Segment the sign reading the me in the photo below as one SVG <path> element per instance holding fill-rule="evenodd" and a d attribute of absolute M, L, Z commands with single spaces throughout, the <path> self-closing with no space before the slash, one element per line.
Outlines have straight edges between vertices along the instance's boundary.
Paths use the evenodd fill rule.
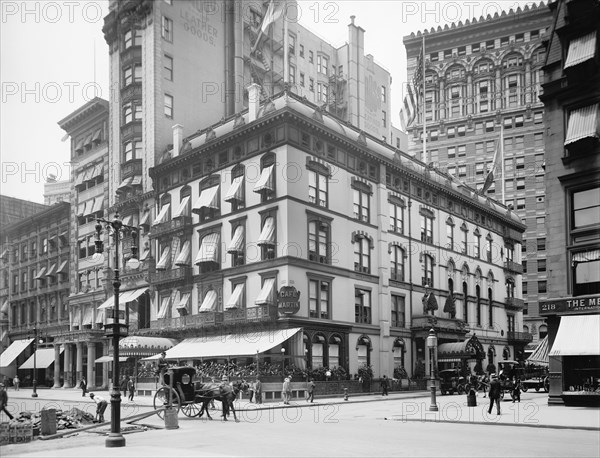
<path fill-rule="evenodd" d="M 600 296 L 580 297 L 567 298 L 545 301 L 540 301 L 540 306 L 539 313 L 545 315 L 550 315 L 565 312 L 599 311 L 600 311 Z"/>
<path fill-rule="evenodd" d="M 280 313 L 288 315 L 292 315 L 298 312 L 300 308 L 299 300 L 300 292 L 296 290 L 296 288 L 292 286 L 285 286 L 279 289 L 278 296 L 278 309 Z"/>

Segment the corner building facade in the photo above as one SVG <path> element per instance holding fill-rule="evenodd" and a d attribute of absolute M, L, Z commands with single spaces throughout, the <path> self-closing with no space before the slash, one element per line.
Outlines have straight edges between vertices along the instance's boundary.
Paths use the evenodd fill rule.
<path fill-rule="evenodd" d="M 150 327 L 137 332 L 178 338 L 238 335 L 240 340 L 258 330 L 291 331 L 288 339 L 282 342 L 284 353 L 298 367 L 344 367 L 352 376 L 364 363 L 372 366 L 376 376 L 391 375 L 395 368 L 405 367 L 409 374 L 417 373 L 425 360 L 425 339 L 431 327 L 437 330 L 440 343 L 460 343 L 460 354 L 440 354 L 440 361 L 451 364 L 464 357 L 472 368 L 494 361 L 497 354 L 514 354 L 514 338 L 523 328 L 520 273 L 506 271 L 499 250 L 511 248 L 518 263 L 523 226 L 514 212 L 459 185 L 450 177 L 344 123 L 292 93 L 284 92 L 261 106 L 252 103 L 248 111 L 186 139 L 181 145 L 174 143 L 173 156 L 150 170 L 156 192 L 156 217 L 150 226 Z M 447 221 L 476 234 L 480 243 L 477 255 L 463 256 L 444 247 Z M 293 287 L 300 292 L 298 311 L 278 309 L 277 298 L 283 287 Z M 262 356 L 277 358 L 279 347 L 267 349 Z M 177 359 L 191 362 L 197 354 L 178 354 Z M 235 345 L 228 355 L 236 357 Z"/>
<path fill-rule="evenodd" d="M 527 227 L 522 245 L 522 264 L 508 258 L 506 266 L 523 274 L 524 317 L 526 334 L 518 341 L 524 350 L 530 350 L 547 335 L 547 327 L 538 311 L 538 302 L 546 298 L 548 291 L 545 210 L 546 190 L 544 180 L 544 141 L 543 104 L 539 101 L 546 50 L 545 42 L 551 22 L 550 12 L 543 2 L 537 5 L 447 26 L 404 37 L 408 68 L 408 80 L 412 82 L 417 66 L 417 60 L 425 41 L 425 119 L 419 106 L 419 117 L 409 129 L 409 153 L 424 160 L 422 134 L 425 120 L 427 160 L 473 187 L 482 188 L 503 131 L 503 165 L 498 162 L 493 182 L 486 195 L 512 207 Z M 473 248 L 473 238 L 469 233 L 468 250 Z M 523 352 L 510 358 L 523 359 Z M 452 250 L 463 251 L 460 245 Z M 447 244 L 455 243 L 448 237 Z"/>

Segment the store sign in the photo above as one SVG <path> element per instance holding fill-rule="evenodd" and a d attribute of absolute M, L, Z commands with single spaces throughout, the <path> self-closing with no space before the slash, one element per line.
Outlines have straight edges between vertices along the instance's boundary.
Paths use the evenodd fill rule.
<path fill-rule="evenodd" d="M 285 286 L 279 289 L 278 296 L 278 309 L 280 313 L 287 315 L 292 315 L 298 312 L 300 308 L 299 299 L 301 293 L 295 289 L 297 288 L 290 286 Z"/>
<path fill-rule="evenodd" d="M 589 297 L 575 297 L 544 301 L 540 301 L 540 307 L 539 312 L 543 315 L 552 315 L 565 312 L 577 312 L 600 311 L 600 295 Z"/>

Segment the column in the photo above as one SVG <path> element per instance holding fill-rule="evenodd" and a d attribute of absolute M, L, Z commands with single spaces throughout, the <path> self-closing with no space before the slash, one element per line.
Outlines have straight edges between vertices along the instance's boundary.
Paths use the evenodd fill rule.
<path fill-rule="evenodd" d="M 505 106 L 504 100 L 505 96 L 504 93 L 504 89 L 502 86 L 501 69 L 501 65 L 497 65 L 496 68 L 495 85 L 496 83 L 495 94 L 495 110 L 500 110 Z"/>
<path fill-rule="evenodd" d="M 473 86 L 472 88 L 473 83 L 472 74 L 471 72 L 467 72 L 467 80 L 466 91 L 467 95 L 466 100 L 466 110 L 465 114 L 468 115 L 473 114 L 474 110 L 473 109 L 474 104 L 473 101 Z"/>
<path fill-rule="evenodd" d="M 65 344 L 64 355 L 64 379 L 63 388 L 71 388 L 72 386 L 71 382 L 72 376 L 72 344 Z"/>
<path fill-rule="evenodd" d="M 83 342 L 77 342 L 76 345 L 76 364 L 75 383 L 78 383 L 83 375 Z"/>
<path fill-rule="evenodd" d="M 522 82 L 524 85 L 521 90 L 521 92 L 525 96 L 521 98 L 521 103 L 523 103 L 523 99 L 525 105 L 533 102 L 533 98 L 532 96 L 533 90 L 532 81 L 531 66 L 531 62 L 529 59 L 525 61 L 525 76 L 524 83 Z"/>
<path fill-rule="evenodd" d="M 112 363 L 113 362 L 109 363 L 102 363 L 103 370 L 102 373 L 102 388 L 109 388 L 109 368 L 111 367 Z M 103 350 L 102 354 L 104 355 L 106 354 L 110 354 L 108 350 L 110 349 L 109 344 L 107 340 L 102 341 L 103 346 Z"/>
<path fill-rule="evenodd" d="M 54 351 L 55 355 L 54 360 L 55 361 L 54 366 L 54 380 L 53 389 L 61 387 L 60 382 L 60 372 L 61 374 L 60 368 L 61 370 L 60 361 L 60 344 L 54 344 Z"/>
<path fill-rule="evenodd" d="M 439 80 L 439 120 L 443 120 L 446 119 L 446 101 L 445 86 L 445 82 L 441 77 Z"/>
<path fill-rule="evenodd" d="M 96 349 L 95 342 L 87 342 L 87 372 L 86 379 L 89 387 L 95 387 L 95 369 Z"/>

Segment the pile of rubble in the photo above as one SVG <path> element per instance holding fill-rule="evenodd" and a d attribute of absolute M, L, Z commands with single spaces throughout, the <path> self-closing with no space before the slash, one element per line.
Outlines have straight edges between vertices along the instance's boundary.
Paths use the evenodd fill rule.
<path fill-rule="evenodd" d="M 71 429 L 76 429 L 88 426 L 94 423 L 94 415 L 88 413 L 76 408 L 73 408 L 68 411 L 56 410 L 56 430 Z M 38 435 L 40 430 L 42 420 L 42 416 L 41 412 L 37 412 L 33 413 L 29 411 L 22 411 L 9 423 L 13 424 L 31 422 L 33 426 L 34 435 Z"/>

